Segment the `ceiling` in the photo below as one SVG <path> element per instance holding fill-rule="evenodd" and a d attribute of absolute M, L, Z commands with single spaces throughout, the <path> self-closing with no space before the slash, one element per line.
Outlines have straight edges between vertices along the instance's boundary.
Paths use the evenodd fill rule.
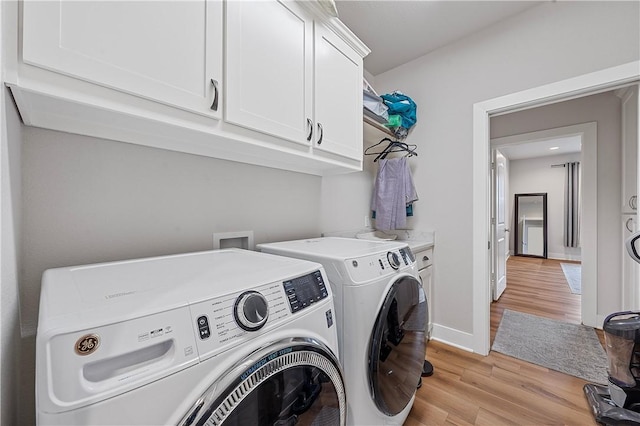
<path fill-rule="evenodd" d="M 503 154 L 507 158 L 511 160 L 516 160 L 564 154 L 575 153 L 581 151 L 581 135 L 570 136 L 525 143 L 505 145 L 498 148 Z M 552 151 L 551 147 L 558 147 Z"/>
<path fill-rule="evenodd" d="M 364 60 L 365 70 L 375 76 L 418 58 L 430 52 L 482 30 L 531 8 L 552 0 L 538 1 L 513 0 L 499 1 L 417 0 L 407 1 L 401 0 L 334 0 L 337 8 L 339 19 L 372 50 Z M 579 136 L 504 146 L 500 148 L 504 155 L 512 160 L 580 152 L 581 148 Z M 549 150 L 554 146 L 558 146 L 558 150 Z"/>
<path fill-rule="evenodd" d="M 415 0 L 411 1 L 367 0 L 335 0 L 340 20 L 370 48 L 371 52 L 364 60 L 365 69 L 374 76 L 408 62 L 446 45 L 454 42 L 544 2 L 540 1 L 499 1 Z"/>

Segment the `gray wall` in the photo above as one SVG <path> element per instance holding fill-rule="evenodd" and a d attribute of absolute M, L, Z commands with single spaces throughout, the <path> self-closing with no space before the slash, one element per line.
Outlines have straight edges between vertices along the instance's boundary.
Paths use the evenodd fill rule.
<path fill-rule="evenodd" d="M 212 233 L 219 232 L 254 230 L 255 243 L 320 236 L 321 177 L 278 170 L 40 129 L 25 126 L 22 144 L 23 206 L 22 266 L 24 271 L 20 288 L 22 330 L 24 334 L 20 400 L 22 421 L 26 424 L 33 422 L 34 336 L 37 321 L 41 273 L 47 268 L 115 260 L 212 249 Z"/>
<path fill-rule="evenodd" d="M 219 232 L 253 230 L 256 243 L 288 238 L 301 238 L 320 234 L 321 177 L 313 176 L 260 167 L 29 127 L 25 127 L 23 147 L 23 251 L 24 279 L 21 288 L 21 310 L 23 333 L 32 334 L 36 327 L 41 273 L 47 268 L 147 256 L 212 249 L 212 233 Z"/>
<path fill-rule="evenodd" d="M 0 230 L 0 302 L 1 324 L 0 337 L 0 389 L 0 425 L 18 425 L 17 419 L 18 397 L 17 390 L 18 370 L 23 367 L 18 363 L 22 352 L 20 348 L 19 301 L 18 297 L 20 238 L 21 216 L 21 177 L 20 173 L 21 155 L 20 147 L 22 130 L 19 117 L 7 89 L 0 87 L 0 174 Z"/>
<path fill-rule="evenodd" d="M 375 77 L 375 88 L 380 94 L 399 89 L 413 98 L 418 106 L 418 121 L 407 141 L 418 144 L 419 156 L 411 159 L 415 182 L 420 198 L 415 207 L 414 227 L 436 230 L 436 263 L 434 267 L 434 323 L 459 334 L 468 340 L 473 328 L 471 219 L 472 181 L 472 108 L 475 103 L 640 59 L 639 2 L 550 2 L 538 6 L 486 30 Z M 357 204 L 345 199 L 345 208 L 336 212 L 347 219 L 359 220 L 368 208 L 368 203 Z M 351 191 L 366 193 L 371 189 L 363 187 Z"/>
<path fill-rule="evenodd" d="M 559 155 L 519 160 L 511 160 L 509 171 L 509 191 L 507 195 L 510 201 L 509 220 L 511 254 L 514 252 L 514 239 L 517 228 L 514 214 L 515 208 L 514 195 L 520 193 L 547 193 L 547 250 L 549 258 L 560 259 L 581 260 L 580 248 L 564 247 L 564 202 L 565 168 L 551 168 L 552 164 L 560 164 L 572 161 L 580 161 L 581 157 L 580 153 Z"/>

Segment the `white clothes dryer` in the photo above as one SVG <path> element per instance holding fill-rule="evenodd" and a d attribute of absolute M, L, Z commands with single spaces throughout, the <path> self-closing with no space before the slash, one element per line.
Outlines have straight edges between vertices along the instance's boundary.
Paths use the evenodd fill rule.
<path fill-rule="evenodd" d="M 46 270 L 43 276 L 36 353 L 36 404 L 38 425 L 241 425 L 346 424 L 346 407 L 344 385 L 339 361 L 332 292 L 322 266 L 316 263 L 244 250 L 230 249 Z"/>
<path fill-rule="evenodd" d="M 426 327 L 428 315 L 426 297 L 420 281 L 414 257 L 406 243 L 373 241 L 347 238 L 317 238 L 313 239 L 262 244 L 257 247 L 264 252 L 314 261 L 324 266 L 334 293 L 340 357 L 345 375 L 348 408 L 347 423 L 351 425 L 365 425 L 402 424 L 408 415 L 413 403 L 417 386 L 420 381 L 426 349 Z"/>

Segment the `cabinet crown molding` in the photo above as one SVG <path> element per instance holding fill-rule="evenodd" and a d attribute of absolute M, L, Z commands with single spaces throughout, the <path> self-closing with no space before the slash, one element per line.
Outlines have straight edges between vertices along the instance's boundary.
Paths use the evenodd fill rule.
<path fill-rule="evenodd" d="M 321 21 L 322 21 L 323 25 L 330 29 L 362 57 L 366 57 L 371 51 L 340 19 L 330 15 L 319 3 L 317 0 L 304 0 L 298 2 L 303 8 L 310 12 Z"/>

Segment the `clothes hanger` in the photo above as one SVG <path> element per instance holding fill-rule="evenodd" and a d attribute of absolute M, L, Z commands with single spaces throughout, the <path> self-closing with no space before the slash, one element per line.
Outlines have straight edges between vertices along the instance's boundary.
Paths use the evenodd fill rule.
<path fill-rule="evenodd" d="M 396 152 L 406 152 L 406 157 L 417 156 L 417 151 L 416 153 L 417 145 L 413 144 L 410 145 L 404 142 L 393 140 L 389 138 L 385 137 L 377 143 L 367 148 L 364 153 L 366 155 L 377 155 L 373 161 L 375 162 L 379 159 L 385 159 L 389 153 Z M 373 151 L 371 150 L 385 142 L 388 142 L 387 146 L 380 151 L 371 152 Z"/>
<path fill-rule="evenodd" d="M 388 146 L 387 144 L 387 149 L 392 142 L 395 142 L 390 139 L 386 137 L 385 137 L 377 143 L 367 148 L 364 152 L 365 155 L 375 155 L 380 153 L 378 152 L 368 152 L 372 149 L 378 146 L 384 142 L 388 141 L 390 142 Z"/>
<path fill-rule="evenodd" d="M 373 162 L 375 162 L 384 154 L 388 152 L 394 145 L 395 141 L 392 140 L 386 137 L 382 139 L 379 142 L 372 146 L 367 148 L 364 153 L 366 155 L 377 155 Z M 380 145 L 385 142 L 389 142 L 385 148 L 380 151 L 371 152 L 372 149 Z"/>
<path fill-rule="evenodd" d="M 417 156 L 416 150 L 418 145 L 412 144 L 410 145 L 404 142 L 394 141 L 380 154 L 375 160 L 374 158 L 374 162 L 380 159 L 385 159 L 389 153 L 396 152 L 406 152 L 405 157 Z"/>

